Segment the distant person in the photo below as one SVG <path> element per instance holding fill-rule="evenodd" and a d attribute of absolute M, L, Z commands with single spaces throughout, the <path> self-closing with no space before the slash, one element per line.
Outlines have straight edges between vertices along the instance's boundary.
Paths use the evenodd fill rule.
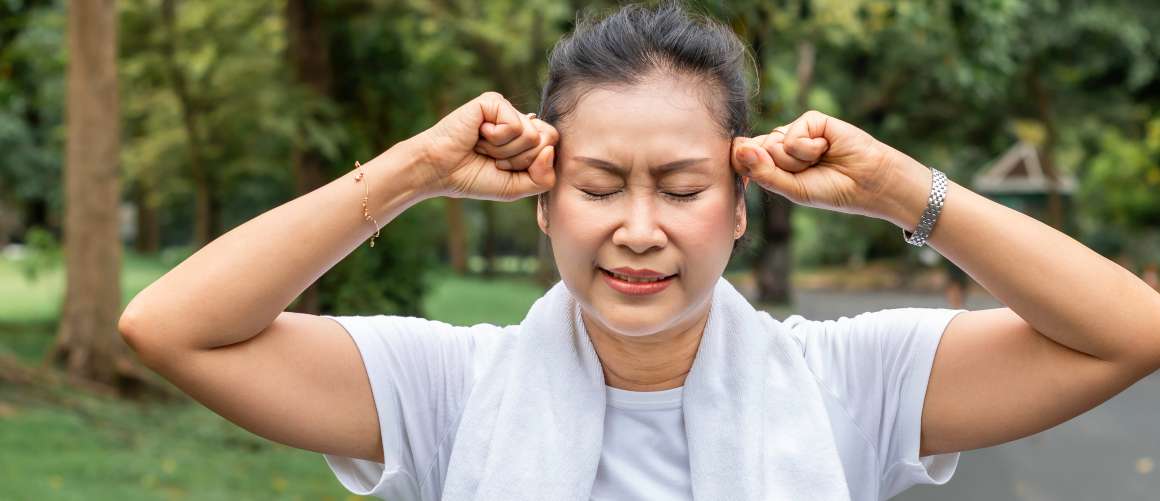
<path fill-rule="evenodd" d="M 151 367 L 215 412 L 269 440 L 319 452 L 350 492 L 394 500 L 564 500 L 657 499 L 880 500 L 918 484 L 943 484 L 953 476 L 962 451 L 1002 444 L 1049 429 L 1109 399 L 1160 366 L 1160 315 L 1156 293 L 1106 259 L 1049 226 L 980 196 L 847 122 L 813 111 L 767 133 L 750 136 L 753 56 L 727 25 L 689 15 L 681 4 L 625 5 L 604 19 L 584 20 L 552 50 L 538 117 L 525 115 L 499 94 L 487 92 L 455 109 L 436 124 L 321 187 L 262 214 L 209 243 L 134 298 L 119 322 L 124 338 Z M 425 199 L 451 197 L 510 201 L 538 194 L 537 224 L 549 238 L 562 279 L 534 304 L 521 324 L 454 326 L 428 319 L 388 315 L 318 316 L 284 311 L 297 295 L 399 214 Z M 931 245 L 1014 309 L 891 308 L 830 322 L 793 315 L 781 321 L 753 308 L 722 275 L 736 242 L 747 229 L 744 192 L 749 180 L 795 203 L 890 221 L 915 245 Z"/>

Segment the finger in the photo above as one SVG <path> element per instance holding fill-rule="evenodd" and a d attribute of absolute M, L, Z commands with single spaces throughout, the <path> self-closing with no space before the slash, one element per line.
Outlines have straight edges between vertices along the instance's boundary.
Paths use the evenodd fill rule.
<path fill-rule="evenodd" d="M 477 142 L 477 152 L 499 160 L 512 158 L 537 146 L 541 143 L 541 135 L 539 130 L 526 115 L 520 115 L 521 134 L 517 137 L 502 145 L 496 145 L 486 141 Z M 530 163 L 530 159 L 524 166 Z"/>
<path fill-rule="evenodd" d="M 835 140 L 848 132 L 849 124 L 814 110 L 810 110 L 804 113 L 792 122 L 786 126 L 786 142 L 792 142 L 802 138 L 823 138 L 832 144 Z"/>
<path fill-rule="evenodd" d="M 553 127 L 546 123 L 540 120 L 532 120 L 532 125 L 539 133 L 539 143 L 519 154 L 507 159 L 497 160 L 496 164 L 499 168 L 507 170 L 523 170 L 529 168 L 539 155 L 544 148 L 555 143 L 558 139 L 558 135 Z"/>
<path fill-rule="evenodd" d="M 560 138 L 558 130 L 554 126 L 543 120 L 537 118 L 531 121 L 536 128 L 546 136 L 546 144 L 552 145 L 556 145 Z"/>
<path fill-rule="evenodd" d="M 802 191 L 798 182 L 793 173 L 784 170 L 777 166 L 766 148 L 760 143 L 754 140 L 745 140 L 740 142 L 735 149 L 734 160 L 738 172 L 752 179 L 765 189 L 783 196 L 796 203 L 800 203 Z"/>
<path fill-rule="evenodd" d="M 786 150 L 785 143 L 786 139 L 792 130 L 793 124 L 777 127 L 766 136 L 762 144 L 764 148 L 770 155 L 778 167 L 793 172 L 799 172 L 809 167 L 814 162 L 810 161 L 804 161 L 789 154 Z"/>
<path fill-rule="evenodd" d="M 534 161 L 526 171 L 518 171 L 510 173 L 511 179 L 511 186 L 508 192 L 501 195 L 505 200 L 512 200 L 547 191 L 552 188 L 555 182 L 554 162 L 555 149 L 552 145 L 540 150 Z"/>
<path fill-rule="evenodd" d="M 775 165 L 779 168 L 793 173 L 800 172 L 811 166 L 812 162 L 803 161 L 790 155 L 786 151 L 784 142 L 776 142 L 771 145 L 767 145 L 765 149 L 771 157 Z"/>
<path fill-rule="evenodd" d="M 753 138 L 754 143 L 759 145 L 768 151 L 771 151 L 775 144 L 781 143 L 784 139 L 786 126 L 782 126 L 774 129 L 767 135 L 757 136 Z"/>
<path fill-rule="evenodd" d="M 522 136 L 524 132 L 525 121 L 526 117 L 517 110 L 507 100 L 497 93 L 487 93 L 485 98 L 483 110 L 484 114 L 482 123 L 479 130 L 481 136 L 488 142 L 495 146 L 502 146 Z"/>
<path fill-rule="evenodd" d="M 807 138 L 803 137 L 790 140 L 783 141 L 784 148 L 787 154 L 801 161 L 813 164 L 819 161 L 828 149 L 829 143 L 823 138 Z"/>

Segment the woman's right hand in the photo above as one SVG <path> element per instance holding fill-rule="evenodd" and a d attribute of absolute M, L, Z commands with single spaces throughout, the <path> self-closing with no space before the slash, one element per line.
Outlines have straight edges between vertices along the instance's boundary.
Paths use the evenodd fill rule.
<path fill-rule="evenodd" d="M 502 201 L 510 201 L 549 190 L 555 182 L 554 165 L 555 145 L 559 137 L 555 128 L 539 119 L 530 119 L 497 92 L 486 92 L 450 113 L 433 126 L 413 138 L 419 148 L 422 167 L 426 172 L 428 192 L 432 195 Z"/>

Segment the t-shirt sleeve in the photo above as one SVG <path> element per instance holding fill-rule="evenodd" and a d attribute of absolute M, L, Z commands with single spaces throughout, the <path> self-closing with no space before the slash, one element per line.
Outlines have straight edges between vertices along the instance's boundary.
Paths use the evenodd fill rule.
<path fill-rule="evenodd" d="M 325 316 L 342 325 L 357 345 L 369 379 L 381 433 L 384 463 L 327 454 L 323 457 L 342 485 L 352 493 L 393 500 L 422 498 L 421 492 L 430 490 L 430 476 L 442 474 L 436 469 L 441 459 L 446 462 L 450 444 L 443 443 L 457 424 L 471 382 L 472 354 L 479 337 L 496 334 L 502 328 L 489 324 L 461 327 L 422 318 L 384 315 L 370 316 Z"/>
<path fill-rule="evenodd" d="M 917 484 L 943 485 L 952 477 L 961 454 L 957 452 L 919 457 L 922 409 L 936 350 L 946 327 L 954 316 L 968 310 L 935 308 L 896 308 L 864 313 L 836 320 L 814 321 L 794 315 L 784 321 L 802 347 L 808 366 L 846 408 L 851 417 L 875 448 L 879 477 L 880 499 L 888 499 Z"/>

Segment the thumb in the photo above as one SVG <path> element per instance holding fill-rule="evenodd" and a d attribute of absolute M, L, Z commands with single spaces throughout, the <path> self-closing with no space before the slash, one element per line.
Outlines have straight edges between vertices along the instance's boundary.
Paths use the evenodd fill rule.
<path fill-rule="evenodd" d="M 511 172 L 512 191 L 515 198 L 519 198 L 544 192 L 552 188 L 555 182 L 554 161 L 555 153 L 554 146 L 546 146 L 541 150 L 527 170 L 515 171 Z"/>
<path fill-rule="evenodd" d="M 735 150 L 735 159 L 742 174 L 748 176 L 765 189 L 778 194 L 796 203 L 800 203 L 802 191 L 799 182 L 793 173 L 777 167 L 768 151 L 759 144 L 750 139 L 737 146 Z"/>

